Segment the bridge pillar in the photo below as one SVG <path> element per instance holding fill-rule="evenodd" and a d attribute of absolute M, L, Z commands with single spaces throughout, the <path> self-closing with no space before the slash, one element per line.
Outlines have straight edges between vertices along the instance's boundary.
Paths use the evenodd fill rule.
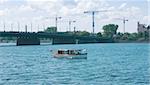
<path fill-rule="evenodd" d="M 17 40 L 16 46 L 17 44 L 17 46 L 24 45 L 40 45 L 40 39 L 36 37 L 29 37 L 25 36 L 27 37 L 19 37 Z"/>

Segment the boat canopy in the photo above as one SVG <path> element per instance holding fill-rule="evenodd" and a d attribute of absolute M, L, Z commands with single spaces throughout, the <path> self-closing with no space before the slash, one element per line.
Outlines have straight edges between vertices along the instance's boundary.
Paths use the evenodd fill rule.
<path fill-rule="evenodd" d="M 79 54 L 83 53 L 83 50 L 82 49 L 76 50 L 64 49 L 60 49 L 56 52 L 59 54 Z"/>

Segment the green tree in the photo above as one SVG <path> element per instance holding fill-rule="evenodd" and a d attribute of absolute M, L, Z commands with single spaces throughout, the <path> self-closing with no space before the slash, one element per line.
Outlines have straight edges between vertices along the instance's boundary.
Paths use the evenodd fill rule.
<path fill-rule="evenodd" d="M 143 38 L 144 37 L 144 33 L 143 32 L 139 32 L 138 34 L 138 38 Z"/>
<path fill-rule="evenodd" d="M 97 35 L 97 37 L 102 37 L 102 33 L 100 32 L 98 32 Z"/>
<path fill-rule="evenodd" d="M 122 39 L 123 35 L 123 33 L 119 32 L 118 32 L 116 36 L 117 41 L 118 40 Z"/>
<path fill-rule="evenodd" d="M 57 32 L 57 28 L 55 27 L 47 27 L 47 29 L 43 31 L 49 33 L 53 33 Z"/>
<path fill-rule="evenodd" d="M 131 34 L 127 32 L 125 33 L 124 33 L 121 39 L 124 40 L 128 40 L 130 35 Z"/>
<path fill-rule="evenodd" d="M 86 31 L 78 31 L 77 30 L 76 35 L 81 36 L 90 36 L 90 33 Z"/>
<path fill-rule="evenodd" d="M 133 41 L 134 41 L 138 39 L 138 34 L 136 33 L 129 33 L 127 37 L 128 40 Z"/>
<path fill-rule="evenodd" d="M 145 30 L 144 35 L 145 40 L 149 40 L 149 36 L 150 34 L 147 30 L 146 32 Z"/>
<path fill-rule="evenodd" d="M 104 37 L 107 37 L 112 38 L 114 34 L 115 35 L 117 33 L 118 25 L 113 24 L 109 24 L 104 26 L 103 27 L 104 33 Z"/>

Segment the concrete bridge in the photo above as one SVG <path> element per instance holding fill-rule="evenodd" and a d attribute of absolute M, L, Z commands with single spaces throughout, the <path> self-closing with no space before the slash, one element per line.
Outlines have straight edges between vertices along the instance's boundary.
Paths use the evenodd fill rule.
<path fill-rule="evenodd" d="M 17 46 L 22 45 L 40 45 L 40 39 L 44 38 L 45 39 L 49 39 L 51 44 L 75 44 L 79 43 L 77 44 L 90 43 L 108 43 L 113 41 L 109 39 L 103 39 L 92 36 L 88 37 L 90 36 L 83 36 L 83 37 L 75 35 L 76 34 L 71 34 L 63 32 L 52 33 L 38 32 L 37 33 L 33 32 L 0 32 L 0 37 L 15 37 L 17 42 L 16 43 Z"/>

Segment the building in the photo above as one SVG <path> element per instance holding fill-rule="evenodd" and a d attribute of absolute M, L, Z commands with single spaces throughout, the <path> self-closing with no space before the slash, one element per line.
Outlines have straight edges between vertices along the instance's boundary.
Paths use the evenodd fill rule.
<path fill-rule="evenodd" d="M 138 21 L 137 24 L 137 29 L 138 33 L 150 32 L 150 25 L 146 26 L 145 24 L 140 24 Z"/>

